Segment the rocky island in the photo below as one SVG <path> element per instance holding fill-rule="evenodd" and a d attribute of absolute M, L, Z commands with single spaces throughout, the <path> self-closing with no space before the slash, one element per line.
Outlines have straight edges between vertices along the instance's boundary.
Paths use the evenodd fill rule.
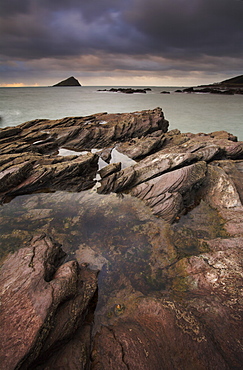
<path fill-rule="evenodd" d="M 77 86 L 81 86 L 81 85 L 77 79 L 72 76 L 52 86 L 55 87 L 68 87 Z"/>
<path fill-rule="evenodd" d="M 0 130 L 0 199 L 2 204 L 0 217 L 3 230 L 1 238 L 1 338 L 0 361 L 4 369 L 131 369 L 147 370 L 162 369 L 207 369 L 211 370 L 241 369 L 243 361 L 242 287 L 243 205 L 243 144 L 233 135 L 224 131 L 193 134 L 174 130 L 168 131 L 169 124 L 160 108 L 138 112 L 118 114 L 101 113 L 83 117 L 69 117 L 56 120 L 38 119 Z"/>

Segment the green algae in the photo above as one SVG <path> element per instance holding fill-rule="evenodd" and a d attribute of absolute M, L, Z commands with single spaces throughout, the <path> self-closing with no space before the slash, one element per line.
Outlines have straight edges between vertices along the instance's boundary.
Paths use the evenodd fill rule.
<path fill-rule="evenodd" d="M 224 227 L 225 221 L 219 214 L 216 210 L 203 201 L 201 201 L 199 205 L 186 215 L 182 216 L 178 223 L 172 226 L 172 239 L 178 254 L 179 259 L 187 256 L 198 255 L 202 253 L 209 252 L 211 247 L 207 244 L 207 240 L 211 239 L 220 238 L 226 238 L 229 236 Z"/>

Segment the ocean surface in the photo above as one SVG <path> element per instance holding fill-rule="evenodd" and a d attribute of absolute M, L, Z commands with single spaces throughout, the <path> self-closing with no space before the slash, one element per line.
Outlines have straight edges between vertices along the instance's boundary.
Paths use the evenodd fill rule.
<path fill-rule="evenodd" d="M 225 130 L 237 136 L 239 140 L 243 140 L 243 95 L 226 95 L 177 93 L 174 91 L 182 87 L 151 87 L 152 91 L 149 91 L 145 94 L 128 94 L 97 91 L 100 89 L 109 89 L 110 87 L 91 86 L 93 87 L 83 86 L 85 87 L 61 87 L 57 88 L 49 87 L 0 88 L 0 127 L 14 126 L 27 121 L 39 118 L 55 119 L 70 116 L 83 116 L 100 112 L 117 113 L 137 111 L 159 107 L 163 109 L 165 117 L 170 123 L 169 129 L 173 129 L 177 128 L 183 132 L 191 132 L 196 133 L 201 132 L 208 133 L 219 130 Z M 161 91 L 169 91 L 171 94 L 161 94 Z"/>

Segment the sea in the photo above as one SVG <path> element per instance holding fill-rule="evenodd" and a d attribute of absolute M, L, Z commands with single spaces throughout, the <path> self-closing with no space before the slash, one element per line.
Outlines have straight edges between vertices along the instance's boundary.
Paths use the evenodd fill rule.
<path fill-rule="evenodd" d="M 237 136 L 239 140 L 243 140 L 243 95 L 222 95 L 199 93 L 179 93 L 175 91 L 184 87 L 153 87 L 145 94 L 137 93 L 131 94 L 117 93 L 97 90 L 109 89 L 114 86 L 84 86 L 80 87 L 36 87 L 0 88 L 0 127 L 14 126 L 27 121 L 44 118 L 49 119 L 56 119 L 71 116 L 84 116 L 101 112 L 116 113 L 131 112 L 162 107 L 166 119 L 169 121 L 169 129 L 178 129 L 182 132 L 189 132 L 196 133 L 200 132 L 209 133 L 214 131 L 223 130 L 227 131 Z M 171 94 L 160 93 L 165 91 Z M 130 87 L 137 88 L 135 85 Z"/>

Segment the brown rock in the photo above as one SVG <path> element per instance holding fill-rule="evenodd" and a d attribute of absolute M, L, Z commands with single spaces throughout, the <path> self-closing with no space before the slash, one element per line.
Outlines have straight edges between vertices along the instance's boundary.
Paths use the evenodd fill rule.
<path fill-rule="evenodd" d="M 220 348 L 215 348 L 214 340 L 194 314 L 179 304 L 165 299 L 153 299 L 147 298 L 139 300 L 134 311 L 127 317 L 121 318 L 119 322 L 109 327 L 103 327 L 100 332 L 96 337 L 92 355 L 93 364 L 91 369 L 104 369 L 111 370 L 115 368 L 124 369 L 128 368 L 149 370 L 158 369 L 176 369 L 180 370 L 185 369 L 208 369 L 212 370 L 229 369 L 228 364 Z M 239 360 L 235 359 L 234 364 L 240 366 Z"/>
<path fill-rule="evenodd" d="M 54 244 L 50 239 L 44 236 L 34 237 L 29 246 L 18 251 L 14 255 L 10 255 L 4 263 L 1 273 L 1 329 L 2 334 L 1 341 L 2 345 L 0 354 L 1 366 L 5 369 L 25 369 L 31 367 L 31 363 L 42 356 L 42 348 L 44 351 L 59 343 L 77 329 L 78 324 L 82 321 L 90 300 L 93 296 L 96 289 L 96 279 L 94 274 L 87 279 L 87 274 L 79 273 L 79 267 L 76 261 L 72 261 L 60 266 L 64 254 L 59 245 Z M 76 315 L 71 314 L 76 308 Z M 83 278 L 84 283 L 80 285 Z"/>
<path fill-rule="evenodd" d="M 223 132 L 184 134 L 177 130 L 166 132 L 168 124 L 159 108 L 154 110 L 123 114 L 98 114 L 86 117 L 73 117 L 60 120 L 37 120 L 20 125 L 17 131 L 7 130 L 0 137 L 0 156 L 2 197 L 47 189 L 56 190 L 79 190 L 91 187 L 97 172 L 98 155 L 108 163 L 118 150 L 131 158 L 141 159 L 126 164 L 123 154 L 121 166 L 113 163 L 100 170 L 101 178 L 98 193 L 125 192 L 118 197 L 114 194 L 100 196 L 93 191 L 79 194 L 63 193 L 53 195 L 60 205 L 70 205 L 70 216 L 63 223 L 65 230 L 53 220 L 50 227 L 61 242 L 70 238 L 69 247 L 79 260 L 101 269 L 98 306 L 94 317 L 96 275 L 73 261 L 60 266 L 52 253 L 52 242 L 47 238 L 35 238 L 29 247 L 8 258 L 3 268 L 3 340 L 2 363 L 10 368 L 61 369 L 87 368 L 100 369 L 241 369 L 243 360 L 242 339 L 242 287 L 243 189 L 243 143 L 237 141 L 233 135 Z M 48 202 L 42 209 L 36 195 L 23 210 L 16 228 L 24 221 L 41 220 L 42 230 L 49 230 L 50 219 L 55 220 L 55 213 Z M 66 157 L 56 155 L 59 147 L 88 152 Z M 9 236 L 23 240 L 28 231 L 14 229 Z M 1 212 L 1 220 L 6 226 L 12 217 L 10 208 L 7 222 Z M 90 340 L 91 329 L 95 337 L 92 346 Z M 90 150 L 101 149 L 95 156 Z M 92 349 L 92 364 L 88 363 Z M 8 237 L 7 229 L 2 241 Z"/>
<path fill-rule="evenodd" d="M 1 179 L 0 192 L 0 199 L 4 200 L 8 196 L 15 196 L 21 194 L 25 194 L 44 189 L 47 190 L 73 190 L 80 191 L 92 187 L 95 183 L 94 178 L 98 168 L 98 155 L 89 153 L 85 155 L 68 157 L 44 157 L 25 154 L 23 162 L 18 164 L 11 162 L 1 167 L 5 168 L 0 174 Z M 18 162 L 18 158 L 15 157 L 15 162 Z M 23 157 L 21 155 L 19 162 Z"/>
<path fill-rule="evenodd" d="M 107 177 L 108 176 L 112 174 L 121 170 L 121 162 L 117 163 L 112 163 L 108 165 L 105 167 L 104 167 L 100 170 L 97 172 L 100 174 L 101 178 Z"/>
<path fill-rule="evenodd" d="M 124 169 L 117 173 L 110 176 L 106 178 L 101 181 L 101 187 L 97 190 L 101 193 L 116 192 L 120 192 L 126 190 L 155 177 L 160 175 L 165 172 L 186 164 L 194 162 L 198 158 L 194 154 L 188 153 L 164 153 L 162 149 L 161 151 L 151 155 L 142 160 L 135 165 Z"/>
<path fill-rule="evenodd" d="M 193 189 L 195 187 L 199 187 L 205 177 L 207 168 L 205 162 L 198 162 L 198 163 L 178 169 L 154 178 L 133 188 L 132 194 L 145 201 L 152 209 L 154 214 L 161 216 L 165 220 L 170 222 L 180 215 L 186 205 L 186 198 L 185 194 L 189 193 L 188 199 L 190 199 L 190 207 L 193 203 L 193 196 L 194 198 Z M 183 197 L 185 198 L 183 202 Z"/>
<path fill-rule="evenodd" d="M 147 137 L 133 139 L 128 142 L 122 143 L 117 145 L 116 149 L 122 153 L 133 159 L 141 158 L 146 156 L 150 154 L 152 152 L 156 151 L 161 148 L 165 139 L 164 137 L 145 136 Z"/>

